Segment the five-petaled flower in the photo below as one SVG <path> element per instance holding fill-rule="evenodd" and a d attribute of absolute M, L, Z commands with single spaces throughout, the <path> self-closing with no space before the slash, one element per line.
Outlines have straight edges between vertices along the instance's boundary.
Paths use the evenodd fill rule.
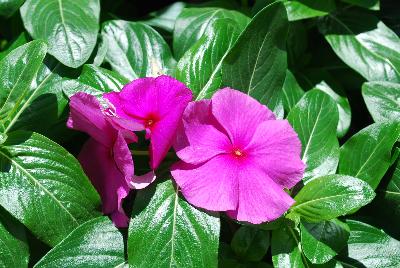
<path fill-rule="evenodd" d="M 211 100 L 204 100 L 190 103 L 184 112 L 182 125 L 179 129 L 174 147 L 181 161 L 172 166 L 172 175 L 187 200 L 194 205 L 212 211 L 226 211 L 229 216 L 237 220 L 256 224 L 277 219 L 295 202 L 283 189 L 292 188 L 302 177 L 305 166 L 300 157 L 301 151 L 301 143 L 296 133 L 286 120 L 277 120 L 271 111 L 252 98 L 238 91 L 226 87 L 216 92 Z"/>

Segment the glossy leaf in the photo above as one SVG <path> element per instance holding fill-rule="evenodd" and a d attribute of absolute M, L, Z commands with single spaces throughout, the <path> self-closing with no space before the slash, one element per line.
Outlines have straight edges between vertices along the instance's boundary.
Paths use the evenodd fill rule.
<path fill-rule="evenodd" d="M 312 222 L 332 219 L 347 214 L 353 210 L 358 209 L 372 201 L 375 196 L 373 189 L 365 182 L 359 179 L 353 177 L 341 175 L 328 175 L 312 180 L 306 184 L 295 197 L 296 204 L 291 209 L 292 213 L 299 214 L 303 218 Z"/>
<path fill-rule="evenodd" d="M 29 100 L 35 92 L 32 90 L 31 85 L 41 66 L 47 50 L 47 47 L 45 43 L 41 41 L 33 41 L 25 45 L 19 47 L 11 52 L 2 60 L 0 62 L 0 131 L 7 132 L 16 120 L 21 112 L 23 111 Z"/>
<path fill-rule="evenodd" d="M 0 3 L 0 16 L 7 17 L 9 17 L 13 15 L 19 8 L 24 2 L 26 0 L 1 0 Z"/>
<path fill-rule="evenodd" d="M 363 97 L 369 111 L 373 118 L 375 122 L 394 121 L 400 121 L 400 84 L 393 83 L 381 81 L 382 82 L 371 82 L 363 84 L 362 91 Z"/>
<path fill-rule="evenodd" d="M 282 92 L 283 100 L 283 104 L 286 112 L 288 113 L 295 106 L 305 93 L 304 91 L 297 82 L 296 79 L 292 73 L 288 70 L 287 70 Z"/>
<path fill-rule="evenodd" d="M 314 87 L 324 92 L 330 96 L 337 104 L 338 111 L 339 115 L 339 120 L 337 128 L 337 133 L 338 137 L 342 137 L 346 134 L 349 129 L 351 121 L 351 110 L 349 102 L 347 98 L 340 95 L 333 90 L 326 82 L 322 81 Z"/>
<path fill-rule="evenodd" d="M 116 267 L 125 263 L 124 252 L 124 246 L 122 234 L 119 231 L 107 217 L 100 217 L 89 221 L 81 225 L 74 230 L 62 241 L 51 250 L 34 266 L 35 268 L 68 267 L 82 268 L 93 267 L 105 267 L 103 268 Z"/>
<path fill-rule="evenodd" d="M 398 123 L 384 122 L 386 123 L 375 123 L 363 129 L 348 140 L 340 149 L 340 154 L 339 173 L 353 176 L 363 180 L 369 184 L 374 189 L 376 189 L 379 183 L 391 164 L 391 151 L 394 144 L 398 139 L 400 135 L 400 124 Z"/>
<path fill-rule="evenodd" d="M 0 207 L 0 267 L 16 267 L 21 268 L 28 267 L 29 257 L 29 249 L 26 237 L 24 226 L 19 223 L 4 211 Z"/>
<path fill-rule="evenodd" d="M 281 101 L 281 108 L 283 113 L 283 106 L 281 98 L 282 90 L 286 74 L 287 65 L 286 53 L 285 49 L 288 26 L 286 11 L 282 3 L 277 2 L 268 6 L 255 16 L 240 36 L 236 43 L 223 61 L 222 68 L 222 85 L 231 87 L 248 94 L 267 106 L 272 110 L 276 112 L 276 108 Z"/>
<path fill-rule="evenodd" d="M 123 20 L 114 20 L 104 23 L 102 30 L 103 45 L 106 47 L 105 61 L 111 65 L 112 69 L 129 80 L 133 80 L 141 77 L 152 76 L 157 76 L 161 74 L 169 74 L 176 63 L 172 56 L 170 49 L 164 39 L 151 27 L 142 23 L 122 21 Z"/>
<path fill-rule="evenodd" d="M 41 39 L 46 41 L 49 46 L 49 53 L 55 57 L 62 63 L 67 66 L 75 68 L 79 67 L 88 60 L 97 42 L 97 35 L 99 28 L 100 5 L 99 0 L 80 0 L 78 5 L 74 0 L 27 0 L 21 8 L 21 15 L 25 27 L 34 39 Z"/>
<path fill-rule="evenodd" d="M 263 230 L 248 226 L 241 226 L 235 233 L 232 239 L 231 246 L 234 252 L 240 257 L 245 260 L 252 261 L 260 261 L 264 256 L 266 254 L 270 244 L 270 236 L 268 231 Z"/>
<path fill-rule="evenodd" d="M 361 265 L 364 267 L 372 268 L 389 267 L 400 267 L 400 242 L 392 238 L 383 231 L 372 226 L 361 222 L 350 220 L 346 220 L 347 223 L 350 228 L 350 234 L 348 242 L 347 251 L 343 252 L 343 256 L 346 264 L 358 267 Z"/>
<path fill-rule="evenodd" d="M 307 166 L 302 180 L 306 183 L 315 177 L 331 174 L 335 174 L 339 160 L 339 145 L 336 135 L 336 131 L 338 123 L 338 115 L 337 106 L 331 97 L 319 90 L 310 90 L 304 96 L 289 113 L 287 119 L 297 133 L 302 143 L 302 160 Z"/>
<path fill-rule="evenodd" d="M 236 22 L 231 19 L 217 19 L 210 25 L 205 33 L 183 56 L 178 63 L 176 75 L 177 79 L 185 83 L 192 91 L 197 100 L 206 98 L 210 98 L 215 91 L 220 88 L 222 79 L 221 68 L 222 62 L 225 57 L 237 39 L 240 33 L 240 28 Z"/>
<path fill-rule="evenodd" d="M 237 23 L 242 31 L 250 21 L 248 17 L 237 11 L 211 7 L 206 7 L 202 8 L 185 8 L 181 13 L 177 19 L 173 35 L 173 48 L 174 54 L 177 59 L 180 59 L 189 48 L 195 44 L 208 30 L 213 21 L 218 19 L 229 18 L 237 22 Z"/>
<path fill-rule="evenodd" d="M 272 260 L 275 268 L 283 268 L 292 267 L 301 268 L 306 267 L 303 262 L 303 257 L 301 251 L 300 243 L 300 239 L 297 234 L 296 230 L 295 230 L 287 226 L 282 228 L 272 231 L 271 247 L 272 253 Z"/>
<path fill-rule="evenodd" d="M 311 263 L 318 264 L 326 263 L 339 253 L 346 244 L 349 236 L 349 229 L 347 225 L 335 219 L 328 221 L 324 221 L 317 223 L 309 223 L 304 221 L 300 224 L 301 232 L 301 243 L 304 254 L 311 262 Z"/>
<path fill-rule="evenodd" d="M 186 5 L 186 3 L 182 2 L 176 2 L 162 10 L 156 12 L 150 13 L 151 19 L 146 20 L 142 22 L 151 26 L 160 28 L 169 32 L 172 32 L 174 29 L 175 23 L 178 17 L 183 10 Z"/>
<path fill-rule="evenodd" d="M 287 10 L 289 20 L 292 21 L 310 18 L 322 16 L 325 16 L 336 8 L 334 0 L 314 1 L 316 0 L 287 0 L 284 2 Z"/>
<path fill-rule="evenodd" d="M 22 33 L 4 50 L 0 52 L 0 61 L 6 56 L 13 50 L 27 43 L 28 41 L 28 37 L 26 33 L 24 32 Z"/>
<path fill-rule="evenodd" d="M 91 87 L 99 90 L 103 92 L 120 91 L 124 85 L 129 83 L 129 80 L 123 77 L 117 73 L 94 65 L 84 65 L 82 71 L 81 75 L 80 75 L 78 80 L 82 83 Z"/>
<path fill-rule="evenodd" d="M 19 131 L 8 134 L 8 138 L 0 147 L 0 205 L 30 229 L 37 237 L 50 245 L 54 245 L 58 243 L 76 227 L 85 221 L 99 214 L 96 210 L 99 205 L 99 197 L 82 170 L 77 160 L 59 145 L 36 133 Z"/>
<path fill-rule="evenodd" d="M 193 207 L 180 197 L 178 190 L 173 187 L 172 183 L 169 179 L 168 181 L 158 184 L 139 192 L 136 198 L 129 230 L 128 247 L 128 258 L 130 266 L 135 267 L 149 267 L 155 264 L 159 267 L 217 267 L 217 262 L 220 225 L 219 218 L 208 214 Z"/>
<path fill-rule="evenodd" d="M 343 2 L 351 4 L 362 7 L 367 8 L 373 10 L 379 10 L 380 8 L 380 0 L 342 0 Z"/>
<path fill-rule="evenodd" d="M 366 79 L 370 81 L 383 81 L 400 82 L 400 38 L 389 28 L 375 17 L 364 13 L 356 12 L 341 12 L 340 15 L 330 15 L 328 19 L 321 25 L 320 29 L 336 54 L 349 66 L 359 73 Z"/>

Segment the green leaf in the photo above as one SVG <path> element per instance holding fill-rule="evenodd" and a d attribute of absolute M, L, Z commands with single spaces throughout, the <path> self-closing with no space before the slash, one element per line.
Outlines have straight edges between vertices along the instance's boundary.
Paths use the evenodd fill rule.
<path fill-rule="evenodd" d="M 240 31 L 244 29 L 250 20 L 248 17 L 237 11 L 211 7 L 206 7 L 204 8 L 185 8 L 180 14 L 176 21 L 173 36 L 173 46 L 174 54 L 177 59 L 180 59 L 189 48 L 195 44 L 208 30 L 214 20 L 225 18 L 229 18 L 237 22 L 240 27 Z"/>
<path fill-rule="evenodd" d="M 222 66 L 222 81 L 223 86 L 228 86 L 241 91 L 253 97 L 262 103 L 267 105 L 270 109 L 276 112 L 276 106 L 283 111 L 283 104 L 281 98 L 283 84 L 285 79 L 287 66 L 286 53 L 285 49 L 288 26 L 286 11 L 282 3 L 277 2 L 268 6 L 255 16 L 240 36 L 238 40 L 224 60 Z"/>
<path fill-rule="evenodd" d="M 42 64 L 42 62 L 46 54 L 47 47 L 45 43 L 41 41 L 33 41 L 25 45 L 19 47 L 8 54 L 4 59 L 0 61 L 0 89 L 0 131 L 7 132 L 24 109 L 27 102 L 34 93 L 31 88 L 31 85 Z"/>
<path fill-rule="evenodd" d="M 275 268 L 286 268 L 290 267 L 301 268 L 306 267 L 303 262 L 303 258 L 299 241 L 299 238 L 295 230 L 288 226 L 278 229 L 272 231 L 271 247 L 272 253 L 272 260 Z"/>
<path fill-rule="evenodd" d="M 103 92 L 120 91 L 124 85 L 128 84 L 129 80 L 123 77 L 117 73 L 94 65 L 84 65 L 82 71 L 81 75 L 80 75 L 78 80 L 82 83 L 91 87 L 99 90 Z"/>
<path fill-rule="evenodd" d="M 353 176 L 361 179 L 368 183 L 373 189 L 376 189 L 379 183 L 391 164 L 391 151 L 394 144 L 398 139 L 400 134 L 400 123 L 391 122 L 384 123 L 375 123 L 363 129 L 349 139 L 340 149 L 340 154 L 339 173 Z"/>
<path fill-rule="evenodd" d="M 287 119 L 297 133 L 302 143 L 302 160 L 307 166 L 302 180 L 306 183 L 315 177 L 331 174 L 335 174 L 339 160 L 339 145 L 336 135 L 336 131 L 338 123 L 338 113 L 336 103 L 326 94 L 318 90 L 310 90 L 303 97 L 289 113 Z"/>
<path fill-rule="evenodd" d="M 99 28 L 99 23 L 100 5 L 99 0 L 80 0 L 78 5 L 75 1 L 69 0 L 27 0 L 21 8 L 21 16 L 25 27 L 34 39 L 41 39 L 46 41 L 49 46 L 49 53 L 66 66 L 76 68 L 80 66 L 88 60 L 97 42 L 97 35 Z"/>
<path fill-rule="evenodd" d="M 298 20 L 310 18 L 324 16 L 336 9 L 335 2 L 334 0 L 325 0 L 321 1 L 309 0 L 287 0 L 284 2 L 287 10 L 289 21 L 293 21 Z"/>
<path fill-rule="evenodd" d="M 102 33 L 103 45 L 107 46 L 107 51 L 105 57 L 105 61 L 111 65 L 112 69 L 130 81 L 141 77 L 152 76 L 157 76 L 161 74 L 169 74 L 174 67 L 175 63 L 168 45 L 158 32 L 149 26 L 142 23 L 122 21 L 122 20 L 107 21 L 103 26 Z"/>
<path fill-rule="evenodd" d="M 288 70 L 287 70 L 282 92 L 283 100 L 283 104 L 286 112 L 288 113 L 298 102 L 301 99 L 305 92 L 304 91 L 297 82 L 296 79 L 292 73 Z"/>
<path fill-rule="evenodd" d="M 358 6 L 366 8 L 373 10 L 379 10 L 380 8 L 380 1 L 378 0 L 342 0 L 342 2 L 344 2 Z"/>
<path fill-rule="evenodd" d="M 400 82 L 400 39 L 393 31 L 375 17 L 364 13 L 346 11 L 348 12 L 341 12 L 340 15 L 331 15 L 326 19 L 325 23 L 320 25 L 320 29 L 336 54 L 349 66 L 359 73 L 366 79 L 370 81 L 383 81 Z"/>
<path fill-rule="evenodd" d="M 186 5 L 186 3 L 182 2 L 177 2 L 172 4 L 164 9 L 156 12 L 150 13 L 151 19 L 146 20 L 142 22 L 150 26 L 159 28 L 164 30 L 168 32 L 173 32 L 175 25 L 175 23 L 179 15 L 182 11 Z"/>
<path fill-rule="evenodd" d="M 309 223 L 304 221 L 300 224 L 301 234 L 301 243 L 304 254 L 312 263 L 317 264 L 326 263 L 339 253 L 346 244 L 349 236 L 349 229 L 347 225 L 335 219 L 328 221 L 324 221 L 317 223 Z"/>
<path fill-rule="evenodd" d="M 381 81 L 382 82 L 372 82 L 364 83 L 362 87 L 362 94 L 367 107 L 375 122 L 381 122 L 389 120 L 392 121 L 400 121 L 400 84 L 393 83 Z"/>
<path fill-rule="evenodd" d="M 7 49 L 4 50 L 0 52 L 0 61 L 6 56 L 13 50 L 27 43 L 28 41 L 28 37 L 26 33 L 24 32 L 20 34 Z"/>
<path fill-rule="evenodd" d="M 1 0 L 0 3 L 0 16 L 7 17 L 11 17 L 19 8 L 24 2 L 26 0 Z"/>
<path fill-rule="evenodd" d="M 180 197 L 178 189 L 174 189 L 172 182 L 169 180 L 167 181 L 138 192 L 132 214 L 132 217 L 129 229 L 128 248 L 128 257 L 130 266 L 135 267 L 150 267 L 155 264 L 159 267 L 217 267 L 218 257 L 218 250 L 220 226 L 220 222 L 218 217 L 212 216 L 193 207 Z"/>
<path fill-rule="evenodd" d="M 338 137 L 342 137 L 346 134 L 349 129 L 351 121 L 351 110 L 349 102 L 347 98 L 342 96 L 337 93 L 324 81 L 321 82 L 314 87 L 324 92 L 330 96 L 337 104 L 338 111 L 339 115 L 339 120 L 337 128 L 337 133 Z"/>
<path fill-rule="evenodd" d="M 222 60 L 223 60 L 235 42 L 240 33 L 240 29 L 237 23 L 231 19 L 218 19 L 213 21 L 204 34 L 183 56 L 178 63 L 176 75 L 177 79 L 185 83 L 192 91 L 197 100 L 206 98 L 210 98 L 215 91 L 220 88 L 222 76 L 221 71 Z"/>
<path fill-rule="evenodd" d="M 96 210 L 100 203 L 99 197 L 82 170 L 77 160 L 62 147 L 41 135 L 29 132 L 17 131 L 8 134 L 8 139 L 0 147 L 0 205 L 25 225 L 41 240 L 51 245 L 57 244 L 77 226 L 87 220 L 99 214 Z"/>
<path fill-rule="evenodd" d="M 241 258 L 245 260 L 252 261 L 260 261 L 264 256 L 266 254 L 270 244 L 270 236 L 268 231 L 263 230 L 259 229 L 249 226 L 241 226 L 235 233 L 233 237 L 231 242 L 231 246 L 234 252 Z"/>
<path fill-rule="evenodd" d="M 348 242 L 347 251 L 343 252 L 345 263 L 349 263 L 350 267 L 361 267 L 375 268 L 388 267 L 400 267 L 400 242 L 387 235 L 386 233 L 370 225 L 361 222 L 350 220 L 346 220 L 347 223 L 350 228 L 350 234 Z"/>
<path fill-rule="evenodd" d="M 52 249 L 34 266 L 35 268 L 52 267 L 76 267 L 74 268 L 101 267 L 107 268 L 112 267 L 117 267 L 125 263 L 124 254 L 124 246 L 122 234 L 119 231 L 107 217 L 98 217 L 81 225 L 74 230 L 62 241 Z"/>
<path fill-rule="evenodd" d="M 0 209 L 0 267 L 14 267 L 19 268 L 28 267 L 29 257 L 29 250 L 28 245 L 26 239 L 26 235 L 24 227 L 1 208 Z"/>
<path fill-rule="evenodd" d="M 372 201 L 375 196 L 373 189 L 368 184 L 361 180 L 353 177 L 342 175 L 329 175 L 317 178 L 316 178 L 305 185 L 295 197 L 296 204 L 291 208 L 291 212 L 300 215 L 308 221 L 315 222 L 317 221 L 328 220 L 347 214 L 353 210 L 358 209 Z"/>

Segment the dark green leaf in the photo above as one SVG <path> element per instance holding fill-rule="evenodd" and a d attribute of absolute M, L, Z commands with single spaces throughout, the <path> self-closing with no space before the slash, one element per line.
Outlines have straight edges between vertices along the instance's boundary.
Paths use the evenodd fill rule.
<path fill-rule="evenodd" d="M 375 17 L 364 13 L 356 12 L 341 12 L 340 15 L 330 15 L 328 19 L 321 25 L 320 29 L 336 54 L 349 66 L 359 73 L 365 78 L 370 81 L 383 81 L 400 82 L 400 39 L 393 31 Z"/>
<path fill-rule="evenodd" d="M 231 19 L 218 19 L 213 21 L 204 34 L 183 56 L 178 63 L 176 75 L 177 79 L 185 83 L 192 91 L 197 100 L 205 98 L 210 98 L 215 91 L 220 88 L 222 76 L 221 71 L 222 60 L 224 59 L 228 52 L 235 42 L 240 33 L 240 29 L 237 23 Z"/>
<path fill-rule="evenodd" d="M 69 267 L 80 268 L 97 267 L 102 268 L 117 267 L 125 263 L 124 254 L 124 246 L 122 234 L 118 230 L 107 217 L 99 217 L 82 224 L 73 231 L 62 241 L 58 244 L 41 259 L 34 267 L 39 268 L 46 267 L 50 268 L 54 267 L 65 268 Z"/>
<path fill-rule="evenodd" d="M 263 230 L 248 226 L 241 226 L 235 233 L 232 239 L 231 246 L 234 252 L 240 257 L 245 260 L 252 261 L 260 261 L 264 256 L 266 254 L 270 244 L 270 236 L 268 231 Z"/>
<path fill-rule="evenodd" d="M 350 228 L 350 234 L 348 242 L 347 251 L 342 252 L 345 262 L 350 265 L 345 267 L 365 267 L 372 268 L 391 267 L 395 268 L 400 266 L 400 242 L 392 238 L 382 231 L 370 225 L 358 221 L 348 220 L 347 223 Z"/>
<path fill-rule="evenodd" d="M 96 210 L 100 203 L 98 195 L 83 172 L 77 160 L 59 145 L 36 133 L 19 131 L 8 134 L 8 139 L 0 147 L 0 203 L 4 208 L 25 225 L 39 238 L 50 245 L 55 245 L 81 223 L 99 214 Z"/>
<path fill-rule="evenodd" d="M 283 87 L 282 93 L 283 99 L 283 104 L 286 112 L 288 113 L 295 106 L 305 93 L 298 83 L 297 83 L 296 79 L 292 73 L 288 70 L 287 69 L 285 81 Z"/>
<path fill-rule="evenodd" d="M 315 178 L 305 185 L 295 197 L 296 204 L 291 209 L 292 213 L 298 214 L 307 220 L 313 222 L 332 219 L 347 214 L 353 210 L 358 209 L 372 201 L 375 196 L 373 189 L 368 184 L 361 180 L 353 177 L 341 175 L 328 175 L 319 178 Z"/>
<path fill-rule="evenodd" d="M 97 42 L 97 35 L 99 28 L 99 23 L 100 5 L 99 0 L 80 0 L 78 5 L 74 0 L 27 0 L 21 8 L 21 14 L 25 27 L 34 39 L 39 39 L 46 40 L 49 46 L 49 53 L 55 57 L 62 63 L 67 66 L 75 68 L 80 66 L 88 60 Z"/>
<path fill-rule="evenodd" d="M 177 2 L 172 4 L 166 8 L 160 11 L 154 12 L 149 15 L 153 18 L 143 21 L 142 22 L 149 25 L 153 27 L 157 27 L 165 30 L 169 32 L 170 32 L 174 31 L 175 23 L 179 15 L 182 11 L 186 5 L 186 3 L 182 2 Z"/>
<path fill-rule="evenodd" d="M 336 8 L 334 0 L 314 1 L 316 0 L 287 0 L 284 2 L 287 10 L 289 20 L 292 21 L 310 18 L 314 17 L 325 16 Z"/>
<path fill-rule="evenodd" d="M 400 134 L 400 123 L 393 123 L 387 122 L 385 123 L 375 123 L 363 129 L 348 140 L 340 149 L 340 154 L 339 173 L 353 176 L 361 179 L 368 183 L 373 189 L 376 189 L 383 176 L 391 164 L 391 151 L 394 144 L 398 139 Z"/>
<path fill-rule="evenodd" d="M 24 227 L 0 207 L 0 267 L 9 268 L 21 268 L 28 267 L 29 255 L 29 250 L 28 245 L 26 240 L 26 236 Z"/>
<path fill-rule="evenodd" d="M 0 3 L 0 16 L 9 17 L 13 15 L 19 8 L 24 2 L 26 0 L 1 0 Z"/>
<path fill-rule="evenodd" d="M 116 91 L 120 91 L 125 84 L 129 83 L 129 80 L 121 76 L 117 73 L 94 65 L 84 65 L 82 71 L 81 75 L 79 77 L 79 81 L 84 84 L 104 92 Z"/>
<path fill-rule="evenodd" d="M 223 18 L 229 18 L 237 22 L 240 27 L 240 31 L 244 29 L 248 23 L 250 19 L 246 16 L 236 11 L 223 9 L 221 8 L 207 7 L 205 8 L 185 8 L 181 13 L 176 22 L 173 37 L 173 46 L 174 54 L 177 59 L 180 59 L 186 51 L 198 41 L 208 30 L 208 28 L 212 23 L 215 20 Z"/>
<path fill-rule="evenodd" d="M 290 112 L 287 118 L 299 136 L 302 143 L 302 157 L 303 161 L 307 166 L 302 180 L 306 183 L 315 177 L 331 174 L 335 174 L 339 160 L 339 145 L 336 135 L 336 131 L 338 123 L 338 115 L 337 106 L 330 96 L 318 90 L 310 90 L 304 96 Z"/>
<path fill-rule="evenodd" d="M 283 111 L 283 105 L 281 97 L 283 84 L 285 79 L 287 66 L 286 53 L 285 49 L 288 26 L 286 11 L 282 3 L 277 2 L 268 6 L 255 16 L 240 36 L 238 40 L 231 50 L 225 58 L 222 65 L 222 82 L 223 86 L 228 86 L 241 91 L 253 97 L 277 113 L 276 106 Z"/>
<path fill-rule="evenodd" d="M 322 81 L 314 87 L 324 92 L 330 96 L 337 104 L 338 111 L 339 115 L 339 120 L 337 128 L 337 133 L 338 137 L 343 137 L 347 132 L 350 126 L 351 120 L 351 110 L 349 102 L 347 98 L 340 95 L 333 90 L 326 82 Z"/>
<path fill-rule="evenodd" d="M 303 258 L 299 241 L 299 238 L 295 230 L 287 226 L 282 228 L 272 231 L 271 247 L 272 251 L 272 260 L 275 268 L 286 268 L 290 267 L 297 268 L 301 268 L 306 267 L 303 262 Z"/>
<path fill-rule="evenodd" d="M 3 51 L 0 52 L 0 61 L 6 56 L 13 50 L 27 43 L 28 41 L 28 37 L 26 33 L 24 32 L 22 33 L 21 33 L 13 43 Z"/>
<path fill-rule="evenodd" d="M 174 67 L 175 61 L 172 56 L 170 49 L 164 39 L 154 29 L 147 25 L 140 23 L 115 20 L 104 23 L 102 31 L 103 44 L 107 50 L 105 57 L 105 61 L 109 63 L 113 69 L 115 71 L 129 80 L 133 80 L 141 77 L 152 76 L 157 76 L 161 74 L 169 74 Z"/>
<path fill-rule="evenodd" d="M 373 10 L 379 10 L 380 8 L 380 0 L 341 0 L 344 2 L 355 5 L 366 8 Z"/>
<path fill-rule="evenodd" d="M 133 267 L 150 267 L 157 263 L 157 267 L 217 267 L 220 224 L 218 217 L 209 215 L 193 207 L 180 197 L 178 189 L 174 189 L 172 183 L 169 179 L 168 181 L 158 184 L 139 192 L 134 205 L 131 223 L 129 228 L 128 251 L 129 264 Z"/>
<path fill-rule="evenodd" d="M 29 100 L 36 92 L 30 87 L 37 74 L 42 64 L 42 62 L 46 54 L 47 47 L 45 43 L 41 41 L 33 41 L 25 45 L 19 47 L 11 52 L 2 60 L 0 62 L 0 131 L 7 132 L 18 118 L 29 102 Z"/>
<path fill-rule="evenodd" d="M 328 221 L 324 221 L 317 223 L 309 223 L 304 221 L 300 224 L 301 232 L 301 242 L 303 253 L 312 263 L 317 264 L 326 263 L 339 253 L 346 244 L 349 236 L 349 228 L 343 223 L 335 219 Z"/>
<path fill-rule="evenodd" d="M 380 81 L 382 82 L 371 82 L 363 84 L 362 91 L 363 97 L 369 111 L 373 118 L 375 122 L 381 122 L 389 120 L 394 121 L 400 121 L 400 84 L 386 82 Z"/>

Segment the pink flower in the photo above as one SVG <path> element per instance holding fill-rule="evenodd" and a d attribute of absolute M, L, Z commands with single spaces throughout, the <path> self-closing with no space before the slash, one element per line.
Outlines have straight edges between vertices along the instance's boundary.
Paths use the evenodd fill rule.
<path fill-rule="evenodd" d="M 85 132 L 92 137 L 84 144 L 78 158 L 86 173 L 101 196 L 104 214 L 110 214 L 114 224 L 118 227 L 127 227 L 129 221 L 122 208 L 122 199 L 127 196 L 131 188 L 139 189 L 146 186 L 154 180 L 154 173 L 149 173 L 139 177 L 134 175 L 134 167 L 132 157 L 128 147 L 127 142 L 133 142 L 137 140 L 136 135 L 131 131 L 141 129 L 141 126 L 128 121 L 111 116 L 112 112 L 109 110 L 104 110 L 97 99 L 93 96 L 85 93 L 78 93 L 70 98 L 70 116 L 67 123 L 68 127 Z"/>
<path fill-rule="evenodd" d="M 276 219 L 282 215 L 295 202 L 283 189 L 293 187 L 302 177 L 305 166 L 300 157 L 301 151 L 301 143 L 296 133 L 286 120 L 277 120 L 271 111 L 252 98 L 238 91 L 228 88 L 224 88 L 215 93 L 211 100 L 205 100 L 189 103 L 183 115 L 183 122 L 178 134 L 174 147 L 181 161 L 172 166 L 172 174 L 186 199 L 193 205 L 213 211 L 226 211 L 229 216 L 239 221 L 247 221 L 255 224 Z"/>
<path fill-rule="evenodd" d="M 103 96 L 110 101 L 115 107 L 116 113 L 119 117 L 130 120 L 139 124 L 146 130 L 146 138 L 150 138 L 150 167 L 155 170 L 164 158 L 174 142 L 177 128 L 178 127 L 184 110 L 192 98 L 192 93 L 184 84 L 171 77 L 163 75 L 156 78 L 143 78 L 137 79 L 124 87 L 120 93 L 115 92 L 106 94 Z"/>

